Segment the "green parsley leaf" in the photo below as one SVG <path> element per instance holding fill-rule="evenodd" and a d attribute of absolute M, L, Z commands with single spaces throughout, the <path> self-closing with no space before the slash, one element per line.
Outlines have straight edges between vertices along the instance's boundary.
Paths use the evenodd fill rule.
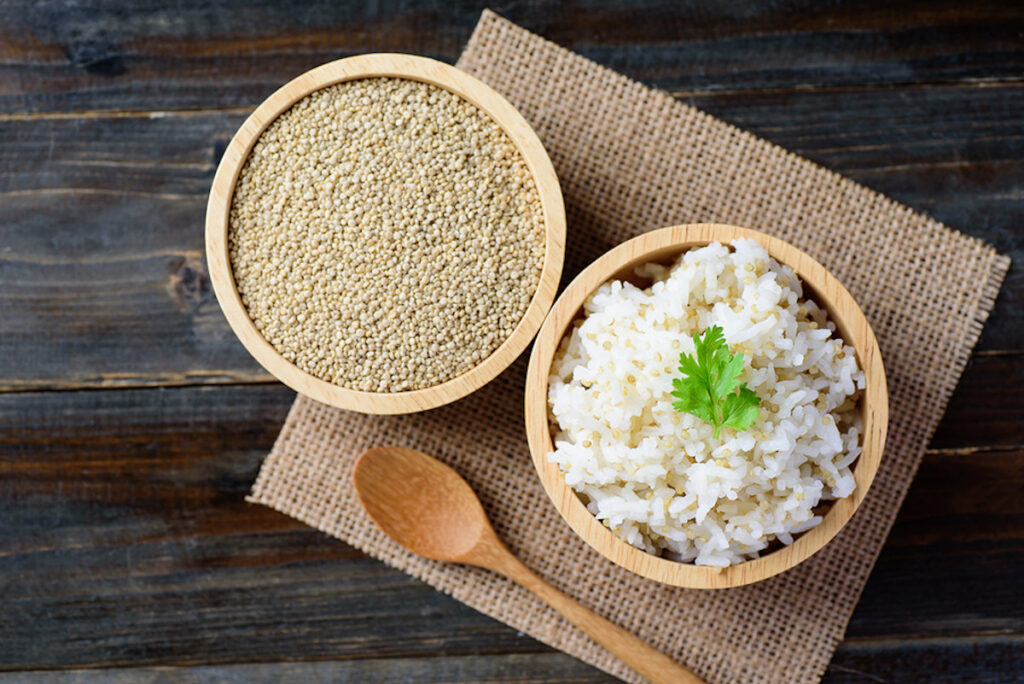
<path fill-rule="evenodd" d="M 714 426 L 714 438 L 719 438 L 722 426 L 727 426 L 739 431 L 745 430 L 754 424 L 761 400 L 746 384 L 738 381 L 743 369 L 743 354 L 730 354 L 721 326 L 713 326 L 704 332 L 703 338 L 697 334 L 693 334 L 695 353 L 691 355 L 684 353 L 680 355 L 680 370 L 685 377 L 673 379 L 673 396 L 679 400 L 672 403 L 677 411 L 689 413 Z"/>

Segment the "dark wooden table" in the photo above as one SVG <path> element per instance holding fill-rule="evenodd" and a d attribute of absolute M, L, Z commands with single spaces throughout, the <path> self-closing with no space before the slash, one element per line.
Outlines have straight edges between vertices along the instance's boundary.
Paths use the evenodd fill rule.
<path fill-rule="evenodd" d="M 260 100 L 295 74 L 340 56 L 369 51 L 403 51 L 454 61 L 480 13 L 473 2 L 280 3 L 264 2 L 62 2 L 0 1 L 0 665 L 15 681 L 182 678 L 187 681 L 604 681 L 608 678 L 293 520 L 243 500 L 294 396 L 255 365 L 230 333 L 205 275 L 202 230 L 205 201 L 216 163 L 234 129 Z M 826 677 L 826 682 L 1024 682 L 1024 138 L 1024 10 L 1019 2 L 934 1 L 894 7 L 891 2 L 579 2 L 498 2 L 494 9 L 531 30 L 823 164 L 988 242 L 1015 258 L 1014 266 Z"/>

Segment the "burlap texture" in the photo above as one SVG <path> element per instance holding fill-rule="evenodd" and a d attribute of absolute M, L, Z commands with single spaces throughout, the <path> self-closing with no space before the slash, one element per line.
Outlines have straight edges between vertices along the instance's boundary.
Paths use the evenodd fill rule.
<path fill-rule="evenodd" d="M 891 413 L 888 443 L 875 482 L 857 514 L 834 541 L 796 569 L 749 587 L 716 591 L 681 590 L 636 577 L 599 556 L 571 532 L 545 495 L 530 461 L 523 425 L 524 357 L 484 389 L 450 406 L 417 415 L 378 417 L 336 410 L 299 396 L 249 498 L 303 521 L 429 583 L 470 606 L 630 682 L 638 677 L 524 590 L 486 571 L 422 560 L 392 543 L 367 519 L 349 483 L 352 462 L 364 449 L 381 445 L 404 445 L 432 454 L 454 466 L 478 492 L 500 535 L 520 558 L 563 591 L 672 656 L 712 682 L 810 682 L 820 679 L 840 639 L 902 500 L 991 307 L 1010 261 L 979 241 L 953 231 L 881 195 L 552 44 L 486 11 L 457 64 L 505 95 L 535 128 L 555 164 L 567 204 L 568 240 L 564 283 L 605 250 L 639 233 L 671 224 L 716 221 L 754 228 L 784 238 L 820 261 L 844 283 L 861 305 L 877 334 L 887 371 Z"/>

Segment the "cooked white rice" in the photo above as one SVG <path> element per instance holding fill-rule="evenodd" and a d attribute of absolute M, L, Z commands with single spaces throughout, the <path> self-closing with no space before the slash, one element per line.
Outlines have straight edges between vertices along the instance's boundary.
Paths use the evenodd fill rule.
<path fill-rule="evenodd" d="M 603 285 L 585 302 L 585 318 L 563 342 L 553 362 L 548 402 L 556 428 L 555 449 L 547 457 L 558 464 L 569 485 L 580 494 L 591 512 L 623 540 L 648 552 L 702 565 L 725 566 L 754 558 L 776 539 L 786 544 L 821 521 L 814 509 L 822 502 L 851 495 L 856 485 L 850 467 L 860 453 L 861 422 L 855 407 L 865 381 L 851 347 L 845 344 L 823 311 L 810 299 L 804 299 L 801 284 L 791 269 L 778 263 L 756 241 L 740 239 L 727 246 L 717 243 L 686 252 L 671 268 L 650 264 L 638 269 L 638 276 L 654 280 L 646 290 L 616 279 Z M 694 353 L 692 335 L 720 325 L 731 351 L 745 355 L 742 379 L 762 400 L 755 425 L 744 432 L 725 427 L 717 440 L 710 424 L 673 408 L 672 381 L 679 373 L 679 353 Z"/>

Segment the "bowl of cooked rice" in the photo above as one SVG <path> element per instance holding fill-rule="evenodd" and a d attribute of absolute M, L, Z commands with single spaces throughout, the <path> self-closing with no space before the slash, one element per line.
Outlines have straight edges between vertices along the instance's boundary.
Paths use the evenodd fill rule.
<path fill-rule="evenodd" d="M 656 581 L 689 588 L 726 588 L 752 583 L 790 569 L 822 548 L 849 521 L 871 485 L 882 455 L 888 416 L 886 380 L 877 341 L 863 313 L 847 290 L 820 263 L 786 242 L 756 231 L 723 224 L 693 224 L 654 230 L 613 248 L 579 274 L 557 300 L 540 331 L 532 352 L 526 384 L 526 423 L 532 458 L 543 485 L 562 517 L 591 546 L 621 567 Z"/>

